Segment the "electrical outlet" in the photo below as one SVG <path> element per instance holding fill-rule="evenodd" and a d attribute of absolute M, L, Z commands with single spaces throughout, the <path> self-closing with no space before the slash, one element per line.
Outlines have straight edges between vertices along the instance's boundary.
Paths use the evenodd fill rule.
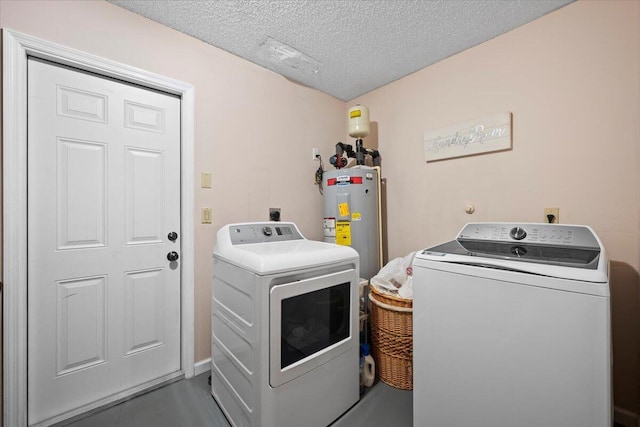
<path fill-rule="evenodd" d="M 269 220 L 272 221 L 280 221 L 281 219 L 281 209 L 279 208 L 269 208 Z"/>
<path fill-rule="evenodd" d="M 559 222 L 559 208 L 544 208 L 544 215 L 543 222 L 546 223 L 551 223 L 558 224 Z"/>
<path fill-rule="evenodd" d="M 319 157 L 319 149 L 317 148 L 312 148 L 312 159 L 315 160 L 319 160 L 318 155 Z"/>

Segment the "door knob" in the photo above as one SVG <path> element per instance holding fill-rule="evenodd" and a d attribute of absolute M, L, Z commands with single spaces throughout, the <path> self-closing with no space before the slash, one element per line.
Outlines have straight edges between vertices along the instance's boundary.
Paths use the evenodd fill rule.
<path fill-rule="evenodd" d="M 167 254 L 167 259 L 172 262 L 178 260 L 179 256 L 177 252 L 173 251 Z"/>
<path fill-rule="evenodd" d="M 177 233 L 172 231 L 172 232 L 169 233 L 168 236 L 167 236 L 170 241 L 176 241 L 178 237 L 178 235 Z"/>

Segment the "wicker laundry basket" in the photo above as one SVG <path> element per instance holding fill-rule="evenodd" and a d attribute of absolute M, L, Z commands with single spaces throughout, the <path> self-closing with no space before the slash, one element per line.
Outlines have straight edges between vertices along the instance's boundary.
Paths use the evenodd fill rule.
<path fill-rule="evenodd" d="M 380 380 L 398 389 L 413 390 L 412 374 L 413 348 L 412 313 L 412 300 L 384 294 L 374 288 L 376 286 L 370 286 L 369 299 L 371 303 L 371 324 L 372 352 L 376 365 L 376 373 Z"/>

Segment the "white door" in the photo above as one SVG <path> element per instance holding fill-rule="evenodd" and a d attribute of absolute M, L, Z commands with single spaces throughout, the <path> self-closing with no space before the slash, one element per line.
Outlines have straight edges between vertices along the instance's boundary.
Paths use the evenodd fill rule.
<path fill-rule="evenodd" d="M 173 96 L 35 60 L 28 61 L 28 415 L 30 424 L 46 421 L 102 400 L 121 397 L 134 388 L 180 372 L 180 261 L 168 261 L 169 252 L 179 254 L 180 239 L 168 239 L 169 232 L 180 233 L 180 99 Z"/>

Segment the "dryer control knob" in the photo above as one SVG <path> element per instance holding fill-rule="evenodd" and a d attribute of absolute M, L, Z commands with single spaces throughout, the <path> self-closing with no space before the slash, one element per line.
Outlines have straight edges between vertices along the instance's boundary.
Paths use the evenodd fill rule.
<path fill-rule="evenodd" d="M 263 227 L 263 234 L 266 236 L 271 236 L 272 234 L 272 229 L 269 227 Z"/>
<path fill-rule="evenodd" d="M 511 237 L 516 240 L 520 240 L 524 239 L 527 235 L 527 231 L 520 227 L 515 227 L 511 229 L 510 234 Z"/>

